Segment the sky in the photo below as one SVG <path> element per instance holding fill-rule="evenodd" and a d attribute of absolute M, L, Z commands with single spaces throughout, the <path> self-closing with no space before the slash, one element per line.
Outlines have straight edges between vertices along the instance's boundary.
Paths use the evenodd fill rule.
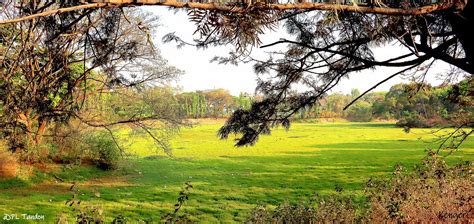
<path fill-rule="evenodd" d="M 242 92 L 254 93 L 256 85 L 256 76 L 253 71 L 252 64 L 226 65 L 222 65 L 209 61 L 215 56 L 224 56 L 229 52 L 229 47 L 214 47 L 198 50 L 194 47 L 188 46 L 178 49 L 175 43 L 162 43 L 162 37 L 167 34 L 173 32 L 186 41 L 192 42 L 195 27 L 193 23 L 188 21 L 186 13 L 182 11 L 176 12 L 165 7 L 157 6 L 148 6 L 144 9 L 151 12 L 160 17 L 160 26 L 154 36 L 155 45 L 156 43 L 163 57 L 168 60 L 169 64 L 175 66 L 185 72 L 173 85 L 178 86 L 184 91 L 205 90 L 219 88 L 228 89 L 232 95 L 237 95 Z M 399 70 L 395 69 L 380 68 L 382 69 L 368 70 L 363 72 L 352 74 L 350 78 L 344 80 L 331 91 L 335 92 L 350 93 L 353 88 L 357 88 L 361 91 L 365 91 L 377 83 Z M 377 59 L 390 58 L 401 54 L 405 52 L 403 48 L 395 44 L 391 44 L 380 48 L 374 49 L 374 53 Z M 271 43 L 278 40 L 282 37 L 288 36 L 284 30 L 280 29 L 273 32 L 269 32 L 262 36 L 263 44 Z M 403 82 L 411 81 L 405 77 L 397 77 L 377 87 L 374 91 L 388 91 L 391 86 Z M 252 56 L 263 59 L 267 58 L 266 53 L 260 49 L 254 49 Z M 426 80 L 435 85 L 442 83 L 436 78 L 436 74 L 431 73 Z M 431 71 L 441 71 L 447 69 L 447 65 L 441 62 Z"/>

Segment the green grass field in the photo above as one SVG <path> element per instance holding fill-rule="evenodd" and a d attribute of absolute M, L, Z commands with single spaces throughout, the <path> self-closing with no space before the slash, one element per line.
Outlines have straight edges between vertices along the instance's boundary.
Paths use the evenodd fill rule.
<path fill-rule="evenodd" d="M 190 214 L 193 220 L 206 223 L 243 221 L 251 209 L 260 203 L 272 205 L 277 205 L 285 200 L 296 201 L 306 200 L 315 193 L 327 194 L 333 191 L 335 185 L 341 185 L 346 193 L 362 194 L 363 185 L 369 178 L 389 175 L 394 165 L 400 163 L 409 167 L 419 162 L 425 154 L 425 149 L 433 146 L 433 136 L 429 134 L 430 129 L 415 129 L 408 134 L 388 123 L 295 123 L 288 132 L 281 129 L 275 130 L 271 136 L 263 136 L 254 147 L 234 148 L 232 139 L 225 141 L 219 141 L 216 135 L 219 124 L 198 125 L 192 128 L 183 129 L 172 143 L 174 158 L 166 157 L 149 139 L 126 132 L 121 132 L 122 141 L 135 156 L 125 161 L 123 171 L 106 172 L 93 168 L 81 167 L 63 168 L 56 171 L 56 175 L 71 182 L 76 181 L 81 191 L 79 197 L 84 200 L 82 206 L 92 205 L 100 206 L 109 219 L 119 214 L 123 214 L 130 220 L 141 220 L 158 222 L 161 216 L 173 210 L 178 194 L 186 181 L 195 186 L 191 191 L 190 200 L 185 203 L 182 212 Z M 14 180 L 0 182 L 0 214 L 43 214 L 48 223 L 54 221 L 61 212 L 72 214 L 71 208 L 65 205 L 66 200 L 70 198 L 69 184 L 55 182 L 50 174 L 38 174 L 43 176 L 30 181 Z M 470 137 L 461 149 L 449 157 L 449 163 L 474 159 L 474 140 Z"/>

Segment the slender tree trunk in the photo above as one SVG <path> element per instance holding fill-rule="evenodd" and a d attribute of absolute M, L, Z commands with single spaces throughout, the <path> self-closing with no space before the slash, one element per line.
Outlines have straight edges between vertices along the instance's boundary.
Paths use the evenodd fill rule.
<path fill-rule="evenodd" d="M 25 113 L 19 113 L 18 115 L 18 119 L 25 125 L 26 133 L 24 133 L 28 146 L 33 147 L 39 145 L 46 130 L 47 126 L 47 122 L 43 120 L 38 120 L 38 116 L 30 117 L 31 113 L 32 112 L 28 111 Z M 38 123 L 38 127 L 35 132 L 34 130 L 34 123 Z"/>
<path fill-rule="evenodd" d="M 25 125 L 26 133 L 24 133 L 24 135 L 26 138 L 27 144 L 29 145 L 33 144 L 32 131 L 32 124 L 33 122 L 31 118 L 30 117 L 31 112 L 29 111 L 25 112 L 27 113 L 19 113 L 18 115 L 18 119 Z"/>
<path fill-rule="evenodd" d="M 34 140 L 36 145 L 40 144 L 43 136 L 46 130 L 47 124 L 47 122 L 45 121 L 40 121 L 39 124 L 38 129 L 36 133 L 35 138 Z"/>

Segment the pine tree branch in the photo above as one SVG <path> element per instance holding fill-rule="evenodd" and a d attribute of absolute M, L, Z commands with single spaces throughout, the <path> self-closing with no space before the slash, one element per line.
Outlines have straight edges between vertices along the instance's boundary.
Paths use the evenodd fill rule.
<path fill-rule="evenodd" d="M 83 1 L 84 5 L 70 7 L 51 10 L 15 19 L 7 20 L 0 20 L 0 24 L 4 24 L 20 22 L 30 20 L 35 18 L 49 16 L 55 14 L 90 8 L 128 7 L 147 5 L 166 6 L 176 8 L 192 8 L 208 10 L 212 10 L 232 12 L 245 12 L 246 8 L 212 3 L 182 2 L 177 2 L 173 0 L 97 0 L 91 0 L 89 1 Z M 351 12 L 368 13 L 388 15 L 418 15 L 451 9 L 456 5 L 458 1 L 447 1 L 449 2 L 430 5 L 417 8 L 404 9 L 400 8 L 372 7 L 353 5 L 348 5 L 325 3 L 303 3 L 281 4 L 270 4 L 254 5 L 262 10 L 291 10 L 295 9 L 314 10 L 337 11 Z"/>

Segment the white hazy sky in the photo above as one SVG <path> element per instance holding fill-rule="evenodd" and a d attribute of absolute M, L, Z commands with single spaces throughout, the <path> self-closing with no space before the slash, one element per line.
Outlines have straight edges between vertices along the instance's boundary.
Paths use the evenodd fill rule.
<path fill-rule="evenodd" d="M 188 21 L 188 18 L 185 12 L 181 11 L 176 14 L 165 7 L 155 6 L 146 7 L 147 10 L 159 15 L 161 27 L 158 30 L 155 36 L 155 41 L 163 56 L 172 64 L 185 72 L 176 84 L 182 87 L 184 91 L 203 90 L 217 88 L 224 88 L 229 90 L 233 95 L 237 95 L 242 92 L 254 93 L 256 85 L 256 75 L 253 73 L 252 64 L 241 64 L 237 66 L 229 65 L 221 65 L 209 62 L 215 55 L 225 56 L 229 49 L 225 47 L 211 48 L 203 50 L 198 50 L 194 47 L 188 46 L 178 49 L 174 43 L 163 43 L 161 40 L 166 33 L 174 32 L 187 42 L 192 42 L 192 35 L 195 30 L 194 24 Z M 350 78 L 342 81 L 333 91 L 337 92 L 350 93 L 351 89 L 357 88 L 361 91 L 364 91 L 392 74 L 398 70 L 384 68 L 375 70 L 352 74 Z M 403 48 L 396 45 L 391 45 L 373 50 L 378 59 L 390 58 L 403 53 Z M 277 40 L 286 34 L 284 30 L 276 30 L 278 31 L 266 33 L 262 38 L 264 44 L 270 43 Z M 397 77 L 378 87 L 375 91 L 387 91 L 393 85 L 402 82 L 408 82 L 401 77 Z M 438 84 L 440 83 L 433 71 L 442 71 L 448 67 L 440 62 L 431 73 L 428 77 L 427 81 L 433 84 Z M 261 49 L 257 49 L 252 52 L 256 56 L 263 59 L 267 58 L 265 53 Z"/>

